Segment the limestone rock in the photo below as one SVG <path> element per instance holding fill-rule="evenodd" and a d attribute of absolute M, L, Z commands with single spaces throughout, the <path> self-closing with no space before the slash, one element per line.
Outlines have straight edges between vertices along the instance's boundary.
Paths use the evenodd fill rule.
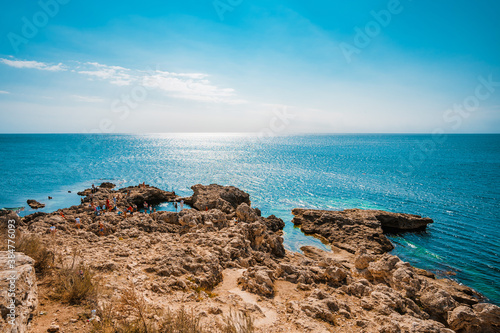
<path fill-rule="evenodd" d="M 215 184 L 205 185 L 198 184 L 191 187 L 193 191 L 192 202 L 193 207 L 201 211 L 208 210 L 219 207 L 225 210 L 229 209 L 233 212 L 241 203 L 245 203 L 250 207 L 250 200 L 248 194 L 232 186 L 223 186 Z M 229 204 L 231 208 L 220 201 L 223 200 Z"/>
<path fill-rule="evenodd" d="M 372 215 L 361 214 L 352 210 L 338 211 L 310 210 L 297 208 L 292 210 L 294 217 L 292 221 L 295 225 L 300 227 L 302 231 L 308 234 L 318 234 L 325 238 L 336 246 L 352 253 L 356 253 L 357 249 L 363 246 L 369 249 L 369 253 L 379 254 L 387 252 L 393 249 L 394 247 L 383 233 L 380 222 Z"/>
<path fill-rule="evenodd" d="M 38 296 L 34 266 L 34 260 L 22 253 L 15 252 L 15 268 L 12 270 L 8 269 L 0 271 L 0 283 L 1 287 L 0 308 L 1 313 L 0 324 L 0 331 L 5 332 L 10 332 L 25 333 L 28 329 L 28 323 L 36 311 L 38 303 Z M 0 267 L 4 268 L 8 267 L 9 253 L 6 251 L 0 251 Z M 9 316 L 12 312 L 12 306 L 11 299 L 15 299 L 15 325 L 11 326 Z M 14 291 L 10 289 L 11 285 L 12 277 L 15 277 L 15 298 L 10 297 L 9 293 Z"/>
<path fill-rule="evenodd" d="M 37 201 L 32 199 L 28 199 L 30 200 L 27 200 L 27 204 L 33 209 L 37 209 L 44 208 L 45 206 L 45 204 L 40 203 Z"/>
<path fill-rule="evenodd" d="M 247 269 L 239 279 L 238 277 L 238 284 L 240 284 L 243 290 L 246 290 L 253 293 L 267 297 L 273 297 L 275 293 L 274 284 L 274 276 L 272 271 L 265 267 L 258 266 Z"/>

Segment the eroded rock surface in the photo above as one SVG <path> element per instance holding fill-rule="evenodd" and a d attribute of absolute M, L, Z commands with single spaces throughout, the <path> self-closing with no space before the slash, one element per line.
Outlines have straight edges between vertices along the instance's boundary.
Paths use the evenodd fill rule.
<path fill-rule="evenodd" d="M 12 260 L 7 251 L 0 251 L 0 290 L 1 294 L 0 301 L 0 310 L 1 314 L 0 323 L 0 331 L 5 333 L 9 332 L 24 333 L 28 331 L 28 325 L 35 313 L 38 302 L 38 296 L 34 266 L 34 259 L 16 251 L 15 256 L 15 263 L 13 268 L 8 260 Z M 16 301 L 11 304 L 11 300 Z"/>
<path fill-rule="evenodd" d="M 328 252 L 310 246 L 302 247 L 302 253 L 287 252 L 283 245 L 283 221 L 275 216 L 263 217 L 261 211 L 252 206 L 248 194 L 236 188 L 214 185 L 193 185 L 193 196 L 186 199 L 147 185 L 116 190 L 107 185 L 81 192 L 85 196 L 83 204 L 65 209 L 60 213 L 35 213 L 18 221 L 24 232 L 39 234 L 61 254 L 70 259 L 75 252 L 96 271 L 102 284 L 114 292 L 115 299 L 130 283 L 156 307 L 185 306 L 193 309 L 204 323 L 215 323 L 236 308 L 254 317 L 257 332 L 465 332 L 497 332 L 500 326 L 499 308 L 493 304 L 481 303 L 480 295 L 471 289 L 446 279 L 436 279 L 433 274 L 414 267 L 389 253 L 393 246 L 383 233 L 381 218 L 393 226 L 392 213 L 355 210 L 336 212 L 294 209 L 294 223 L 308 233 L 319 234 L 332 244 L 332 251 Z M 111 210 L 97 217 L 89 207 L 90 200 L 101 205 L 117 196 L 117 206 L 124 208 L 134 203 L 138 206 L 145 200 L 184 201 L 194 208 L 178 212 L 134 213 L 125 217 Z M 429 220 L 401 213 L 399 229 L 421 227 Z M 56 236 L 47 233 L 51 225 L 57 228 Z M 77 216 L 82 221 L 81 229 L 75 226 Z M 100 232 L 100 225 L 105 225 L 105 232 Z"/>

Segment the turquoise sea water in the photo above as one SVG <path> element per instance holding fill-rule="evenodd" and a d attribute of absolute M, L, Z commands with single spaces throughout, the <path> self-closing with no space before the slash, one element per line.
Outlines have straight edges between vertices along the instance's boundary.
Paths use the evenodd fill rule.
<path fill-rule="evenodd" d="M 260 140 L 254 136 L 234 134 L 191 134 L 159 135 L 0 135 L 0 169 L 2 176 L 0 184 L 0 207 L 27 207 L 25 214 L 33 212 L 26 205 L 26 199 L 35 199 L 47 204 L 45 212 L 79 203 L 76 192 L 103 181 L 111 181 L 123 187 L 143 182 L 181 194 L 190 195 L 190 185 L 215 183 L 236 186 L 250 193 L 253 205 L 259 207 L 265 215 L 274 214 L 286 220 L 285 241 L 287 249 L 298 250 L 303 244 L 326 248 L 319 240 L 304 235 L 291 224 L 291 208 L 302 207 L 323 209 L 372 208 L 430 216 L 436 222 L 425 232 L 390 236 L 396 247 L 393 253 L 417 266 L 439 273 L 454 272 L 453 278 L 482 292 L 493 302 L 500 305 L 500 204 L 500 135 L 450 135 L 439 141 L 429 135 L 309 135 L 271 138 Z M 46 200 L 49 195 L 55 199 Z"/>

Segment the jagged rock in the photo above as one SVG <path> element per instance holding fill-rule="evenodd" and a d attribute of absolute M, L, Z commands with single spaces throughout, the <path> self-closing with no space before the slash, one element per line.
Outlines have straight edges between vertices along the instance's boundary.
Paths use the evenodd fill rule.
<path fill-rule="evenodd" d="M 422 283 L 420 279 L 413 269 L 408 263 L 398 262 L 396 265 L 397 269 L 393 272 L 392 277 L 393 284 L 392 284 L 395 289 L 403 292 L 405 296 L 410 298 L 415 299 L 422 286 Z"/>
<path fill-rule="evenodd" d="M 439 321 L 444 321 L 446 318 L 448 312 L 452 310 L 459 305 L 452 297 L 449 293 L 442 289 L 438 289 L 434 286 L 433 286 L 426 289 L 422 294 L 420 298 L 420 302 L 423 308 L 427 313 L 431 314 L 431 318 L 436 319 Z"/>
<path fill-rule="evenodd" d="M 383 233 L 380 222 L 373 215 L 364 215 L 357 212 L 351 212 L 354 210 L 336 211 L 310 210 L 297 208 L 292 210 L 294 217 L 292 221 L 295 225 L 300 227 L 302 231 L 308 234 L 317 234 L 325 238 L 334 245 L 355 254 L 357 249 L 362 246 L 366 247 L 371 253 L 378 254 L 384 253 L 393 249 L 394 247 Z"/>
<path fill-rule="evenodd" d="M 456 331 L 467 333 L 472 332 L 479 332 L 480 325 L 480 321 L 477 315 L 470 307 L 464 306 L 459 306 L 449 312 L 447 321 L 450 326 L 450 328 Z"/>
<path fill-rule="evenodd" d="M 482 332 L 488 333 L 499 332 L 500 330 L 500 307 L 493 304 L 485 303 L 480 303 L 473 306 L 474 311 L 481 321 L 481 328 Z"/>
<path fill-rule="evenodd" d="M 355 267 L 360 270 L 362 270 L 368 268 L 370 262 L 374 261 L 377 259 L 376 256 L 370 254 L 364 253 L 360 254 L 355 258 Z"/>
<path fill-rule="evenodd" d="M 169 224 L 171 224 L 180 225 L 179 220 L 179 214 L 175 212 L 170 212 L 166 211 L 168 212 L 160 212 L 156 213 L 157 215 L 157 219 Z"/>
<path fill-rule="evenodd" d="M 233 211 L 242 203 L 246 203 L 249 207 L 251 204 L 248 194 L 232 186 L 224 186 L 213 184 L 205 186 L 205 185 L 198 184 L 191 187 L 194 192 L 191 199 L 193 207 L 202 211 L 220 207 L 226 210 L 230 207 L 224 204 L 221 200 L 225 201 L 232 207 L 231 211 Z"/>
<path fill-rule="evenodd" d="M 259 217 L 256 213 L 249 205 L 245 203 L 242 203 L 237 207 L 236 212 L 236 216 L 238 220 L 250 223 L 256 221 L 260 218 Z"/>
<path fill-rule="evenodd" d="M 279 218 L 274 215 L 267 216 L 269 217 L 263 219 L 264 222 L 268 229 L 274 232 L 277 232 L 281 230 L 285 227 L 285 224 L 283 220 Z M 260 216 L 260 211 L 257 210 L 259 209 L 254 209 L 258 216 Z"/>
<path fill-rule="evenodd" d="M 380 316 L 376 318 L 376 322 L 382 325 L 377 332 L 388 333 L 403 333 L 407 332 L 416 333 L 453 333 L 455 332 L 447 328 L 441 323 L 431 320 L 426 320 L 420 319 L 407 315 L 392 314 L 388 317 L 384 316 Z"/>
<path fill-rule="evenodd" d="M 342 269 L 338 267 L 327 267 L 324 274 L 326 280 L 335 284 L 342 283 L 340 282 L 344 281 L 347 276 L 347 273 Z"/>
<path fill-rule="evenodd" d="M 38 301 L 38 295 L 34 265 L 34 260 L 22 253 L 15 252 L 15 269 L 10 267 L 8 260 L 10 260 L 8 251 L 0 251 L 0 266 L 2 269 L 0 272 L 0 284 L 1 288 L 0 307 L 1 314 L 0 323 L 0 332 L 25 333 L 28 329 L 28 323 L 36 312 Z M 12 315 L 15 315 L 14 326 L 10 324 L 11 319 L 12 307 L 11 299 L 15 300 L 15 311 Z M 15 284 L 11 284 L 12 278 L 15 277 Z M 8 295 L 15 293 L 14 299 Z M 15 285 L 15 290 L 10 287 Z"/>
<path fill-rule="evenodd" d="M 243 290 L 246 290 L 253 293 L 267 297 L 273 297 L 275 293 L 274 284 L 274 276 L 272 271 L 265 267 L 258 266 L 247 269 L 239 279 L 238 277 L 238 284 L 240 284 Z"/>
<path fill-rule="evenodd" d="M 111 189 L 113 189 L 116 185 L 112 183 L 108 182 L 104 182 L 99 185 L 100 188 Z"/>
<path fill-rule="evenodd" d="M 379 280 L 390 281 L 392 277 L 392 271 L 396 268 L 396 264 L 400 262 L 399 258 L 395 256 L 387 254 L 384 254 L 380 259 L 376 261 L 370 262 L 367 269 L 370 273 L 374 280 Z"/>
<path fill-rule="evenodd" d="M 335 325 L 336 323 L 335 317 L 336 313 L 343 313 L 345 317 L 349 317 L 350 309 L 343 304 L 339 303 L 335 298 L 327 294 L 319 289 L 315 289 L 305 301 L 301 305 L 301 310 L 308 316 L 314 318 L 323 320 L 331 324 Z"/>
<path fill-rule="evenodd" d="M 349 210 L 355 214 L 361 214 L 367 216 L 372 216 L 380 222 L 384 230 L 397 231 L 410 231 L 422 230 L 426 229 L 427 225 L 434 222 L 429 218 L 423 218 L 418 215 L 395 213 L 377 210 L 363 210 L 358 209 L 354 210 Z"/>
<path fill-rule="evenodd" d="M 369 282 L 365 279 L 361 279 L 346 286 L 345 285 L 343 290 L 344 290 L 349 294 L 358 297 L 367 296 L 371 294 L 372 290 L 372 289 Z"/>
<path fill-rule="evenodd" d="M 402 314 L 407 314 L 420 319 L 428 319 L 428 315 L 424 312 L 410 299 L 406 298 L 390 287 L 380 284 L 375 286 L 369 297 L 364 298 L 365 302 L 370 304 L 369 308 L 375 308 L 380 314 L 388 316 L 394 313 Z"/>
<path fill-rule="evenodd" d="M 33 209 L 37 209 L 44 208 L 45 206 L 45 204 L 40 203 L 35 200 L 31 199 L 29 199 L 28 201 L 27 199 L 27 204 Z"/>
<path fill-rule="evenodd" d="M 158 188 L 147 185 L 144 187 L 129 187 L 119 190 L 129 204 L 136 204 L 139 208 L 143 208 L 145 202 L 149 203 L 147 204 L 157 205 L 164 202 L 172 201 L 178 197 L 172 192 L 165 191 Z M 127 197 L 127 191 L 131 194 Z"/>

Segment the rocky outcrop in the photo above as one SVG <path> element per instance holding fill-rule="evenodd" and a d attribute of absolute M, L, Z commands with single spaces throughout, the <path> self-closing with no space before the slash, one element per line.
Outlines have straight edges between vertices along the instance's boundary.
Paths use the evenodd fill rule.
<path fill-rule="evenodd" d="M 128 203 L 137 205 L 141 209 L 146 201 L 148 204 L 157 205 L 164 202 L 173 201 L 178 197 L 172 192 L 165 191 L 155 187 L 147 185 L 144 187 L 133 186 L 122 189 L 121 188 L 118 192 L 122 194 L 125 198 Z"/>
<path fill-rule="evenodd" d="M 238 280 L 238 282 L 241 286 L 243 290 L 247 290 L 253 293 L 267 297 L 271 297 L 275 295 L 274 282 L 275 278 L 272 270 L 264 266 L 258 266 L 256 267 L 251 267 L 247 270 L 244 273 Z"/>
<path fill-rule="evenodd" d="M 327 252 L 311 246 L 301 247 L 302 253 L 286 251 L 283 244 L 284 221 L 275 216 L 263 217 L 260 210 L 251 206 L 249 195 L 238 188 L 213 185 L 193 185 L 193 196 L 184 200 L 193 207 L 177 212 L 118 214 L 112 210 L 98 216 L 89 208 L 89 201 L 100 204 L 117 197 L 117 206 L 122 209 L 136 203 L 140 208 L 144 200 L 151 204 L 155 200 L 180 201 L 174 194 L 147 185 L 116 190 L 100 186 L 95 190 L 84 190 L 84 203 L 62 210 L 64 217 L 58 213 L 36 213 L 17 220 L 23 232 L 39 234 L 69 261 L 76 252 L 96 273 L 101 285 L 118 294 L 132 284 L 155 308 L 189 305 L 202 320 L 216 320 L 235 308 L 256 317 L 257 332 L 285 331 L 290 332 L 430 332 L 446 333 L 457 332 L 497 332 L 499 327 L 499 309 L 496 305 L 482 303 L 478 294 L 471 289 L 449 280 L 436 278 L 432 273 L 414 267 L 389 253 L 392 245 L 383 233 L 383 223 L 396 223 L 387 216 L 399 220 L 399 229 L 418 227 L 420 218 L 377 211 L 348 210 L 340 212 L 294 209 L 294 223 L 306 232 L 320 235 L 331 244 L 332 250 Z M 55 235 L 47 233 L 51 225 L 58 229 Z M 81 227 L 77 228 L 74 221 L 80 217 Z M 0 214 L 0 222 L 9 217 Z"/>
<path fill-rule="evenodd" d="M 353 253 L 360 247 L 366 247 L 370 253 L 380 254 L 392 250 L 393 246 L 384 234 L 384 231 L 408 231 L 421 230 L 426 228 L 427 224 L 434 222 L 430 219 L 414 215 L 387 212 L 376 210 L 349 209 L 342 211 L 309 210 L 297 208 L 292 211 L 294 218 L 292 221 L 296 226 L 300 226 L 301 230 L 308 234 L 317 234 L 323 237 L 336 246 Z"/>
<path fill-rule="evenodd" d="M 191 200 L 193 207 L 199 210 L 208 210 L 216 208 L 228 214 L 234 212 L 235 210 L 240 204 L 245 203 L 250 206 L 249 194 L 246 193 L 233 186 L 224 186 L 213 184 L 207 186 L 198 184 L 191 187 L 193 194 Z"/>
<path fill-rule="evenodd" d="M 104 182 L 100 184 L 99 187 L 105 189 L 112 189 L 116 187 L 116 185 L 112 183 L 108 182 Z"/>
<path fill-rule="evenodd" d="M 375 254 L 379 254 L 387 252 L 395 248 L 384 234 L 380 223 L 374 216 L 370 215 L 366 216 L 357 212 L 360 210 L 332 211 L 301 209 L 297 208 L 292 210 L 294 217 L 292 221 L 295 225 L 300 227 L 302 231 L 308 234 L 316 234 L 322 236 L 332 244 L 349 252 L 354 253 L 362 246 L 366 247 L 368 251 Z"/>
<path fill-rule="evenodd" d="M 15 262 L 12 267 L 10 260 L 13 259 L 9 257 L 10 253 L 6 251 L 0 251 L 0 280 L 1 289 L 0 306 L 1 317 L 0 320 L 0 332 L 24 333 L 28 331 L 28 326 L 36 310 L 38 302 L 38 297 L 35 272 L 34 267 L 34 260 L 24 254 L 17 252 L 15 254 Z"/>
<path fill-rule="evenodd" d="M 447 321 L 451 329 L 459 333 L 470 333 L 477 332 L 492 333 L 500 331 L 500 307 L 490 304 L 481 303 L 473 306 L 472 308 L 467 306 L 462 305 L 457 307 L 448 313 Z"/>
<path fill-rule="evenodd" d="M 44 208 L 45 206 L 45 204 L 40 203 L 35 200 L 31 199 L 29 199 L 28 201 L 27 199 L 27 204 L 33 209 L 37 209 Z"/>
<path fill-rule="evenodd" d="M 380 222 L 382 227 L 386 231 L 393 231 L 397 232 L 406 231 L 414 231 L 425 230 L 428 224 L 433 223 L 433 220 L 429 218 L 424 218 L 418 215 L 407 214 L 399 213 L 395 213 L 377 210 L 366 210 L 354 209 L 348 211 L 352 214 L 358 214 L 367 218 L 374 218 Z"/>

